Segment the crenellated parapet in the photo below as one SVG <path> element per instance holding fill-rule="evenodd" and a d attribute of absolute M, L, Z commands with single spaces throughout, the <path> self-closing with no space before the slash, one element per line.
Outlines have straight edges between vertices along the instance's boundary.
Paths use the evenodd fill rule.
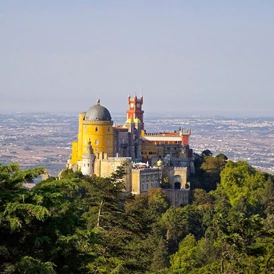
<path fill-rule="evenodd" d="M 180 136 L 186 135 L 190 136 L 188 135 L 191 135 L 191 130 L 189 129 L 183 130 L 183 128 L 180 128 L 178 133 L 179 133 Z"/>
<path fill-rule="evenodd" d="M 174 158 L 173 156 L 172 161 L 175 162 L 189 162 L 194 160 L 193 157 L 189 158 Z"/>
<path fill-rule="evenodd" d="M 174 167 L 174 171 L 186 171 L 187 169 L 187 167 Z"/>
<path fill-rule="evenodd" d="M 145 133 L 144 137 L 145 136 L 160 136 L 160 133 Z"/>
<path fill-rule="evenodd" d="M 129 104 L 132 103 L 136 104 L 137 103 L 143 104 L 143 96 L 139 96 L 141 97 L 139 98 L 135 95 L 132 99 L 130 95 L 128 95 L 128 102 Z"/>
<path fill-rule="evenodd" d="M 191 131 L 190 129 L 182 130 L 184 129 L 179 129 L 179 131 L 176 131 L 176 130 L 172 132 L 163 132 L 151 133 L 145 132 L 144 136 L 156 136 L 161 137 L 182 136 L 187 136 L 191 135 Z"/>
<path fill-rule="evenodd" d="M 131 157 L 108 157 L 107 159 L 110 161 L 117 161 L 117 159 L 121 162 L 129 162 L 130 161 L 131 163 L 132 159 Z"/>

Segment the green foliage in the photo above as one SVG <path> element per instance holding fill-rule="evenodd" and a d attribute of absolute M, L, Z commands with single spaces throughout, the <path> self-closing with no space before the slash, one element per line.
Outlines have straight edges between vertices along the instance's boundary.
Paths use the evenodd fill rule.
<path fill-rule="evenodd" d="M 171 269 L 173 273 L 190 273 L 190 271 L 198 267 L 199 265 L 195 257 L 196 257 L 197 247 L 197 243 L 195 238 L 194 235 L 189 234 L 182 240 L 179 246 L 179 250 L 173 255 L 171 257 L 170 261 L 171 265 Z"/>
<path fill-rule="evenodd" d="M 221 155 L 215 157 L 203 155 L 196 179 L 200 187 L 193 190 L 193 203 L 184 207 L 174 208 L 169 205 L 164 191 L 160 189 L 151 189 L 147 194 L 126 196 L 124 192 L 123 178 L 126 172 L 123 165 L 109 178 L 90 177 L 71 170 L 64 170 L 58 178 L 50 178 L 38 184 L 30 190 L 23 188 L 23 184 L 32 180 L 44 172 L 43 168 L 22 171 L 18 165 L 0 166 L 0 273 L 155 273 L 209 273 L 274 273 L 274 194 L 273 177 L 256 170 L 244 162 L 233 163 Z"/>
<path fill-rule="evenodd" d="M 212 196 L 203 189 L 197 189 L 199 188 L 195 189 L 193 193 L 194 199 L 194 203 L 198 206 L 209 206 L 212 202 Z"/>
<path fill-rule="evenodd" d="M 208 157 L 213 155 L 213 154 L 209 149 L 205 149 L 207 150 L 202 151 L 201 156 L 204 157 Z"/>
<path fill-rule="evenodd" d="M 212 190 L 215 190 L 217 186 L 220 182 L 220 175 L 225 166 L 227 162 L 227 156 L 223 154 L 219 154 L 215 157 L 214 158 L 210 150 L 206 150 L 202 152 L 201 157 L 195 159 L 195 168 L 196 170 L 195 175 L 191 175 L 189 179 L 191 183 L 192 189 L 199 188 L 206 190 L 208 192 Z"/>
<path fill-rule="evenodd" d="M 204 183 L 206 188 L 206 190 L 211 190 L 216 189 L 217 185 L 220 181 L 220 174 L 221 172 L 224 168 L 226 164 L 226 162 L 223 158 L 217 157 L 205 156 L 204 158 L 204 162 L 202 163 L 201 168 L 205 173 L 204 179 Z"/>
<path fill-rule="evenodd" d="M 151 269 L 152 271 L 156 271 L 165 269 L 168 265 L 168 250 L 167 245 L 163 238 L 161 237 L 159 241 L 155 251 L 154 251 L 152 260 Z"/>
<path fill-rule="evenodd" d="M 249 203 L 254 205 L 260 202 L 259 192 L 257 190 L 264 187 L 265 183 L 265 177 L 263 173 L 250 166 L 246 162 L 240 161 L 235 163 L 231 161 L 228 161 L 225 168 L 221 174 L 221 187 L 223 191 L 227 194 L 230 201 L 232 205 L 236 204 L 241 198 L 245 197 Z"/>
<path fill-rule="evenodd" d="M 54 269 L 55 265 L 53 263 L 49 262 L 42 262 L 39 260 L 29 256 L 25 256 L 19 261 L 14 265 L 10 265 L 6 268 L 5 273 L 15 273 L 34 274 L 38 274 L 36 273 L 43 274 L 54 274 L 56 273 Z"/>
<path fill-rule="evenodd" d="M 217 154 L 215 157 L 223 160 L 226 161 L 228 160 L 228 158 L 225 154 L 219 153 L 221 154 Z"/>

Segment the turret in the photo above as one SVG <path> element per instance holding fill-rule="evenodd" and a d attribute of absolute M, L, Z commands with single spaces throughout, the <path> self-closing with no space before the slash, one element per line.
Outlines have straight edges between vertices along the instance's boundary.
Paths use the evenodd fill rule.
<path fill-rule="evenodd" d="M 91 145 L 91 141 L 89 140 L 88 144 L 85 149 L 85 152 L 82 157 L 82 165 L 81 170 L 84 175 L 90 175 L 94 174 L 94 163 L 95 157 L 92 146 Z"/>
<path fill-rule="evenodd" d="M 131 119 L 134 121 L 135 119 L 139 119 L 141 124 L 141 129 L 144 129 L 143 116 L 144 111 L 142 109 L 143 100 L 143 96 L 142 96 L 139 98 L 137 98 L 136 94 L 132 99 L 129 95 L 128 97 L 128 101 L 129 107 L 127 111 L 127 119 Z"/>

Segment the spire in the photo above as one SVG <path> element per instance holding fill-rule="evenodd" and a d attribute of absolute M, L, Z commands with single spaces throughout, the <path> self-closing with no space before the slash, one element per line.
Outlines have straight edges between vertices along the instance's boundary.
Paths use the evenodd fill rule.
<path fill-rule="evenodd" d="M 88 145 L 86 147 L 85 152 L 83 156 L 85 156 L 85 158 L 92 158 L 92 155 L 94 155 L 93 148 L 92 148 L 90 139 L 89 138 Z"/>
<path fill-rule="evenodd" d="M 88 144 L 85 148 L 85 152 L 82 156 L 83 160 L 82 159 L 81 171 L 83 174 L 84 175 L 92 175 L 94 172 L 94 162 L 96 157 L 95 156 L 92 148 L 90 139 L 89 138 Z"/>
<path fill-rule="evenodd" d="M 100 105 L 100 100 L 98 96 L 97 103 L 96 101 L 97 105 Z"/>

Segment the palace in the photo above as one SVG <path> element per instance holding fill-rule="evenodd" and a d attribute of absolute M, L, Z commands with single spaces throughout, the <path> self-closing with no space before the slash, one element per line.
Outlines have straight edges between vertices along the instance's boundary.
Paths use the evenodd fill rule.
<path fill-rule="evenodd" d="M 85 112 L 79 114 L 79 121 L 78 138 L 72 144 L 72 155 L 66 166 L 74 170 L 79 170 L 85 175 L 107 177 L 111 175 L 119 165 L 126 162 L 125 192 L 136 194 L 145 193 L 151 188 L 164 187 L 174 206 L 188 203 L 189 195 L 189 184 L 187 181 L 187 176 L 195 172 L 194 167 L 194 159 L 192 150 L 189 146 L 189 139 L 191 132 L 189 129 L 185 131 L 181 128 L 177 131 L 171 132 L 147 133 L 145 129 L 143 117 L 144 111 L 142 110 L 143 100 L 142 95 L 140 98 L 128 96 L 128 108 L 126 121 L 124 125 L 114 126 L 109 110 L 100 104 L 100 100 Z"/>

